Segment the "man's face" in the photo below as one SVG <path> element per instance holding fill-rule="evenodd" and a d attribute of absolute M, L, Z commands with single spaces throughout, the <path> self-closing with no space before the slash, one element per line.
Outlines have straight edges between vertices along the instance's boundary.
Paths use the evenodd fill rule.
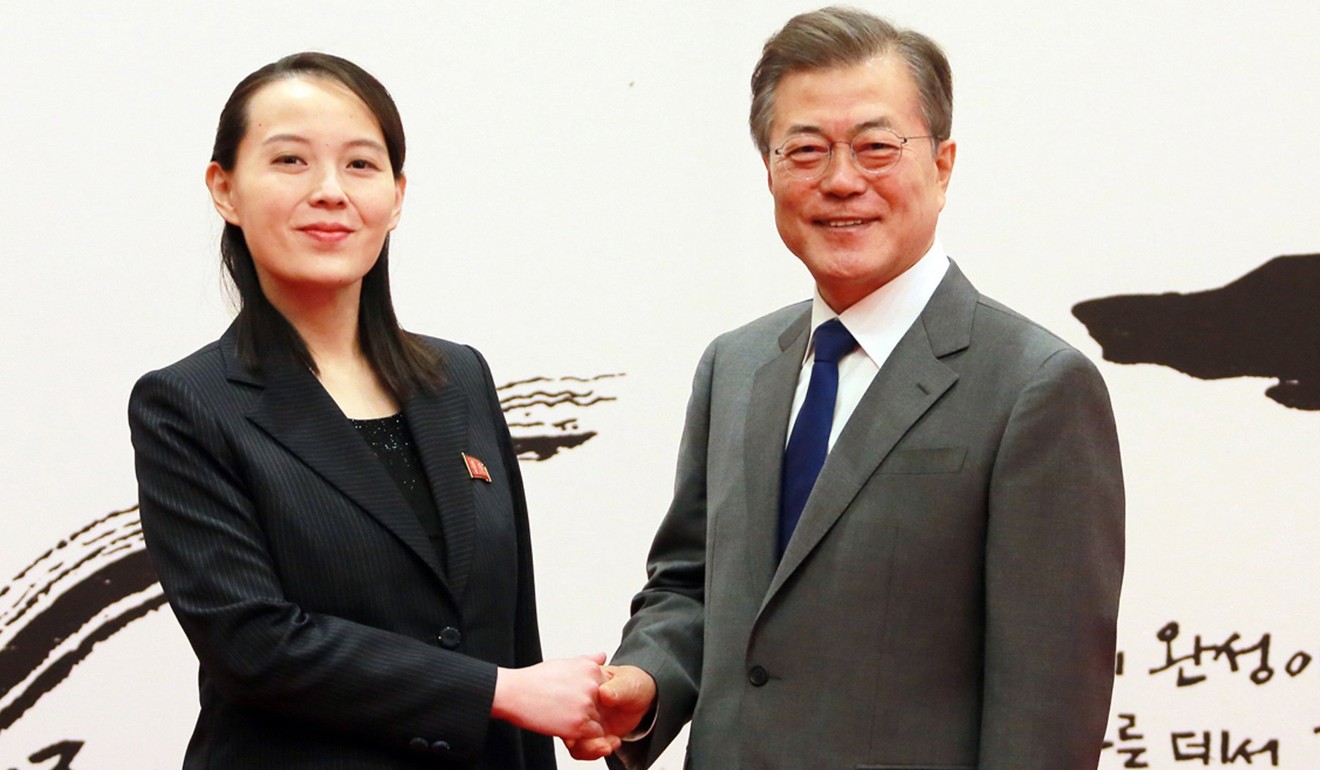
<path fill-rule="evenodd" d="M 932 155 L 930 139 L 911 139 L 896 164 L 878 176 L 866 173 L 855 164 L 848 145 L 859 131 L 872 127 L 888 128 L 902 136 L 918 137 L 928 133 L 916 85 L 904 62 L 888 55 L 849 67 L 798 72 L 785 75 L 776 88 L 769 145 L 776 149 L 795 136 L 808 135 L 836 143 L 829 166 L 814 180 L 791 177 L 772 152 L 765 160 L 780 238 L 811 272 L 823 299 L 839 313 L 912 266 L 931 247 L 957 149 L 951 140 L 940 143 Z"/>

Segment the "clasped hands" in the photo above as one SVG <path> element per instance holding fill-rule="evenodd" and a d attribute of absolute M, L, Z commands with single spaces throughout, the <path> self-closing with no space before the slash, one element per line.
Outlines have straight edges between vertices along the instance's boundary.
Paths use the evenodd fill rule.
<path fill-rule="evenodd" d="M 593 760 L 609 755 L 621 745 L 623 737 L 635 731 L 655 700 L 656 688 L 651 676 L 636 666 L 606 666 L 604 653 L 552 660 L 521 669 L 499 668 L 491 715 L 529 731 L 561 737 L 574 759 Z"/>

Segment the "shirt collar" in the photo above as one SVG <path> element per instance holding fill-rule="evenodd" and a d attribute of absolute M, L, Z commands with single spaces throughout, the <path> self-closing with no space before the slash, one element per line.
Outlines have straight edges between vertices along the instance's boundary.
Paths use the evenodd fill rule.
<path fill-rule="evenodd" d="M 883 364 L 906 331 L 917 319 L 947 272 L 949 259 L 937 235 L 927 253 L 905 271 L 854 304 L 841 314 L 837 313 L 822 299 L 818 290 L 813 291 L 811 319 L 811 337 L 804 361 L 813 355 L 815 330 L 824 322 L 837 317 L 857 341 L 861 350 L 879 366 Z"/>

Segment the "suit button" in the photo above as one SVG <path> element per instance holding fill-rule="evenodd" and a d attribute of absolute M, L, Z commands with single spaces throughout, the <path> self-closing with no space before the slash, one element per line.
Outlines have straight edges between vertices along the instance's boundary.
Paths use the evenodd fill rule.
<path fill-rule="evenodd" d="M 748 680 L 753 686 L 760 687 L 766 684 L 769 680 L 769 675 L 766 669 L 758 664 L 750 668 L 748 674 Z"/>
<path fill-rule="evenodd" d="M 449 626 L 443 629 L 438 638 L 440 644 L 444 649 L 451 650 L 455 650 L 460 647 L 462 640 L 462 635 L 459 629 Z"/>
<path fill-rule="evenodd" d="M 429 743 L 423 737 L 415 737 L 409 741 L 409 748 L 414 751 L 421 752 L 426 752 L 429 748 Z"/>
<path fill-rule="evenodd" d="M 430 745 L 431 752 L 437 754 L 443 754 L 449 752 L 451 746 L 445 741 L 441 740 L 435 742 Z"/>

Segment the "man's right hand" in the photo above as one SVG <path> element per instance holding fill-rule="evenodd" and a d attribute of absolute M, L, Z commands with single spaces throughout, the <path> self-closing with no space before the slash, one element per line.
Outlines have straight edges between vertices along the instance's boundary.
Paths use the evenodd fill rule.
<path fill-rule="evenodd" d="M 636 666 L 624 665 L 620 666 L 605 666 L 604 670 L 607 680 L 600 685 L 597 697 L 600 724 L 605 734 L 603 737 L 574 740 L 565 739 L 565 744 L 574 758 L 580 760 L 594 760 L 608 755 L 619 746 L 621 740 L 636 732 L 641 721 L 651 709 L 656 697 L 656 685 L 651 675 Z"/>

